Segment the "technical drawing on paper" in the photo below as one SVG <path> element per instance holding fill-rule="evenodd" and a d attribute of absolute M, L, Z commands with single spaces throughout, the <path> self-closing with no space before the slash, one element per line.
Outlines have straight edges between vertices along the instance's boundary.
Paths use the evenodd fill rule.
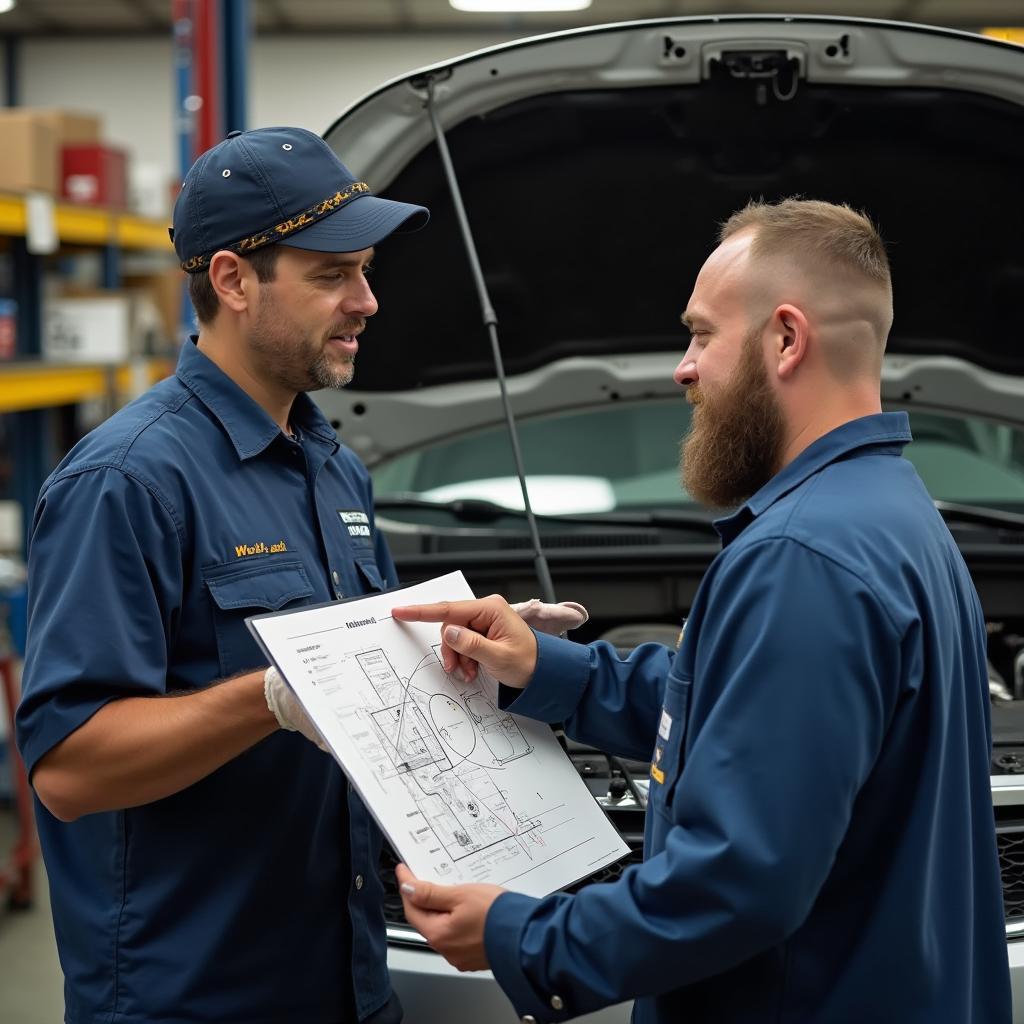
<path fill-rule="evenodd" d="M 513 716 L 499 710 L 479 685 L 461 686 L 444 672 L 437 646 L 415 668 L 407 682 L 398 676 L 381 647 L 356 654 L 355 659 L 383 707 L 365 709 L 387 761 L 377 760 L 377 769 L 383 777 L 402 776 L 412 801 L 453 862 L 509 840 L 517 840 L 528 856 L 531 845 L 545 846 L 541 835 L 530 836 L 542 823 L 516 812 L 491 773 L 534 751 Z M 364 750 L 369 760 L 376 760 L 371 744 Z"/>
<path fill-rule="evenodd" d="M 472 596 L 460 572 L 391 594 L 378 594 L 356 601 L 254 617 L 249 624 L 298 697 L 334 755 L 399 854 L 419 877 L 448 882 L 487 881 L 540 897 L 620 859 L 629 851 L 546 726 L 500 710 L 497 683 L 481 672 L 473 682 L 462 682 L 444 671 L 434 623 L 397 623 L 390 615 L 393 605 L 468 598 Z"/>

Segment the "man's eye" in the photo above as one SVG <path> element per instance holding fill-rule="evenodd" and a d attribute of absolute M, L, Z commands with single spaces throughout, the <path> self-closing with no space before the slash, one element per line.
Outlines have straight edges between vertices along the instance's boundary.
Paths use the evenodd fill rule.
<path fill-rule="evenodd" d="M 372 275 L 376 269 L 374 265 L 370 264 L 363 268 L 363 275 L 368 276 Z"/>

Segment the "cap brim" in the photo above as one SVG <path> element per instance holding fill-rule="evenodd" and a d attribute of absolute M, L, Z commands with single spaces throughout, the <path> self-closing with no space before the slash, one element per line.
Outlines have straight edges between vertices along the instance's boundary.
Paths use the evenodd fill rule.
<path fill-rule="evenodd" d="M 329 252 L 354 252 L 374 246 L 392 233 L 417 231 L 429 221 L 429 211 L 424 207 L 385 199 L 371 195 L 364 195 L 352 200 L 335 213 L 281 240 L 277 244 L 314 251 Z"/>

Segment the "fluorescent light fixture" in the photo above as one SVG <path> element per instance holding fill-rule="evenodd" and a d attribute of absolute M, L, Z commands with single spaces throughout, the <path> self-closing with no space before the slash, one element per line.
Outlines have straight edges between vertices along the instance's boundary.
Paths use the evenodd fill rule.
<path fill-rule="evenodd" d="M 16 0 L 0 0 L 0 14 L 6 13 L 12 10 L 16 5 Z"/>
<path fill-rule="evenodd" d="M 476 13 L 566 12 L 587 10 L 591 5 L 592 0 L 449 0 L 450 5 L 458 11 Z"/>

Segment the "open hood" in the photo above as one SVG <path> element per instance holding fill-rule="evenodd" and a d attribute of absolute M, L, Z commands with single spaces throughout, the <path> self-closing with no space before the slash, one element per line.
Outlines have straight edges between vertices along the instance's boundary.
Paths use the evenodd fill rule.
<path fill-rule="evenodd" d="M 343 114 L 325 136 L 352 170 L 383 195 L 430 206 L 433 217 L 425 231 L 385 242 L 374 284 L 382 307 L 370 324 L 346 405 L 363 395 L 494 377 L 485 328 L 424 100 L 431 82 L 497 316 L 507 372 L 521 375 L 569 357 L 621 357 L 661 352 L 671 367 L 684 342 L 678 319 L 700 265 L 714 246 L 716 224 L 752 197 L 777 198 L 795 194 L 846 202 L 874 216 L 890 248 L 897 314 L 888 350 L 894 355 L 952 357 L 1004 376 L 1024 372 L 1024 207 L 1019 198 L 1024 160 L 1024 48 L 978 36 L 897 23 L 816 17 L 677 18 L 606 26 L 537 37 L 471 54 L 392 81 Z"/>

